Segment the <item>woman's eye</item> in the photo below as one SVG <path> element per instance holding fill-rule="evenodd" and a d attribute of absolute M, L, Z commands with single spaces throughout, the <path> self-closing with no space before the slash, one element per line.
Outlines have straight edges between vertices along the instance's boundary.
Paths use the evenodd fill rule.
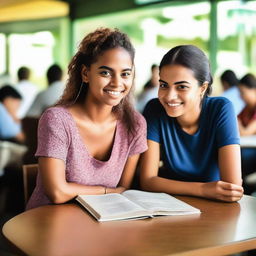
<path fill-rule="evenodd" d="M 104 76 L 109 76 L 110 74 L 110 72 L 108 71 L 101 71 L 100 74 Z"/>
<path fill-rule="evenodd" d="M 180 85 L 179 84 L 178 89 L 185 90 L 183 89 L 188 89 L 188 86 L 184 85 Z"/>
<path fill-rule="evenodd" d="M 128 77 L 132 74 L 129 72 L 123 72 L 122 75 L 122 77 Z"/>
<path fill-rule="evenodd" d="M 168 86 L 168 85 L 164 83 L 160 83 L 159 86 L 161 88 L 167 88 Z"/>

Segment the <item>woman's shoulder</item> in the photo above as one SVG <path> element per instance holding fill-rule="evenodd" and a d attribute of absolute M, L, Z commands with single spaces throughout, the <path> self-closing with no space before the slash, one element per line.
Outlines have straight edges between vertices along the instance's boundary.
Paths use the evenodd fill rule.
<path fill-rule="evenodd" d="M 59 106 L 53 106 L 55 107 L 50 107 L 45 110 L 42 115 L 40 119 L 41 123 L 44 119 L 45 120 L 48 122 L 56 122 L 58 120 L 66 120 L 70 118 L 70 114 L 69 114 L 67 109 L 65 107 Z"/>
<path fill-rule="evenodd" d="M 210 121 L 208 120 L 213 120 L 213 121 L 226 119 L 227 118 L 230 120 L 231 117 L 236 116 L 235 114 L 234 107 L 231 101 L 224 97 L 207 97 L 205 100 L 205 106 L 203 109 L 203 113 L 202 117 L 206 119 L 209 123 Z"/>
<path fill-rule="evenodd" d="M 126 120 L 119 120 L 119 131 L 122 135 L 126 134 L 126 136 L 128 131 L 128 137 L 133 137 L 136 135 L 143 133 L 146 129 L 147 125 L 146 126 L 146 121 L 142 114 L 135 110 L 133 110 L 131 114 L 132 114 L 133 118 L 133 126 L 132 130 L 129 130 L 125 121 Z"/>
<path fill-rule="evenodd" d="M 215 104 L 220 105 L 232 104 L 232 103 L 228 98 L 220 96 L 215 97 L 217 96 L 213 97 L 207 97 L 206 100 L 207 104 L 213 104 L 211 105 Z"/>
<path fill-rule="evenodd" d="M 165 111 L 163 107 L 158 98 L 153 98 L 155 99 L 150 100 L 146 105 L 144 110 L 143 113 L 144 116 L 148 114 L 157 113 L 159 114 L 163 112 L 164 114 L 165 112 Z"/>
<path fill-rule="evenodd" d="M 225 108 L 229 109 L 230 107 L 233 108 L 232 102 L 228 99 L 224 97 L 219 96 L 217 97 L 206 97 L 205 102 L 206 108 L 211 111 L 218 111 Z"/>
<path fill-rule="evenodd" d="M 133 116 L 134 114 L 134 118 L 136 125 L 136 130 L 141 127 L 146 126 L 146 121 L 143 115 L 137 111 L 135 110 L 134 109 Z"/>
<path fill-rule="evenodd" d="M 55 107 L 50 107 L 45 110 L 42 115 L 42 116 L 46 117 L 44 116 L 49 116 L 54 117 L 52 116 L 57 116 L 61 115 L 61 118 L 64 118 L 69 116 L 69 114 L 67 108 L 60 106 L 53 106 Z"/>
<path fill-rule="evenodd" d="M 152 108 L 158 108 L 162 106 L 158 98 L 154 98 L 150 100 L 149 100 L 146 106 Z"/>
<path fill-rule="evenodd" d="M 62 106 L 52 106 L 54 107 L 50 107 L 45 110 L 43 114 L 55 114 L 62 113 L 67 114 L 68 111 L 67 108 L 66 108 Z"/>

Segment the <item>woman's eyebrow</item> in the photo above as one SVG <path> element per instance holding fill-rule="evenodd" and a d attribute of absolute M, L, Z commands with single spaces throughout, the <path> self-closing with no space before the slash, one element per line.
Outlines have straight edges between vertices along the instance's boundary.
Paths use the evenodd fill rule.
<path fill-rule="evenodd" d="M 160 82 L 167 84 L 168 84 L 166 81 L 159 79 L 159 83 Z"/>
<path fill-rule="evenodd" d="M 106 69 L 113 72 L 114 70 L 111 68 L 107 66 L 101 66 L 97 68 L 100 69 Z M 132 71 L 132 68 L 126 68 L 121 71 Z"/>
<path fill-rule="evenodd" d="M 113 69 L 107 66 L 101 66 L 97 68 L 100 69 L 106 69 L 110 71 L 113 71 Z"/>
<path fill-rule="evenodd" d="M 187 81 L 178 81 L 173 83 L 175 84 L 173 85 L 185 84 L 183 83 L 189 84 L 191 84 Z M 160 79 L 159 82 L 161 82 L 167 84 L 169 84 L 165 81 Z"/>
<path fill-rule="evenodd" d="M 174 83 L 175 85 L 184 84 L 184 83 L 191 84 L 187 81 L 178 81 Z"/>

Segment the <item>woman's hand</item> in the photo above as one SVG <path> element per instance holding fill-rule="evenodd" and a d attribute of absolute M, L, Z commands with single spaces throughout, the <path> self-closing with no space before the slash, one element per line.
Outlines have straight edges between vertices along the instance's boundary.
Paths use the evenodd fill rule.
<path fill-rule="evenodd" d="M 119 193 L 120 194 L 126 190 L 126 188 L 124 187 L 118 186 L 120 187 L 112 188 L 106 188 L 106 194 L 113 193 Z"/>
<path fill-rule="evenodd" d="M 220 200 L 221 201 L 230 202 L 234 202 L 240 200 L 243 195 L 243 187 L 238 185 L 222 181 L 215 181 L 217 182 L 213 182 L 203 183 L 202 188 L 202 193 L 203 197 Z"/>

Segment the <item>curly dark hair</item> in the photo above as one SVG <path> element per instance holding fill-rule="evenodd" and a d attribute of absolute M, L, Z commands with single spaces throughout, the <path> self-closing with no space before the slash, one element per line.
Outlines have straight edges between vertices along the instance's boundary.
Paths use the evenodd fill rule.
<path fill-rule="evenodd" d="M 85 36 L 81 42 L 78 48 L 77 52 L 72 59 L 68 67 L 68 76 L 69 76 L 65 90 L 61 98 L 57 103 L 57 105 L 65 105 L 65 106 L 74 104 L 76 102 L 81 102 L 84 100 L 88 90 L 88 86 L 82 86 L 83 81 L 81 76 L 82 66 L 84 65 L 88 68 L 97 61 L 98 57 L 102 55 L 106 51 L 111 49 L 120 47 L 125 49 L 130 55 L 133 64 L 134 62 L 135 50 L 128 37 L 125 33 L 123 33 L 117 29 L 103 28 L 99 28 Z M 126 124 L 129 131 L 133 132 L 135 128 L 135 124 L 134 109 L 132 102 L 132 95 L 133 85 L 130 91 L 121 101 L 118 105 L 113 107 L 112 111 L 117 115 L 117 118 L 123 120 Z"/>

